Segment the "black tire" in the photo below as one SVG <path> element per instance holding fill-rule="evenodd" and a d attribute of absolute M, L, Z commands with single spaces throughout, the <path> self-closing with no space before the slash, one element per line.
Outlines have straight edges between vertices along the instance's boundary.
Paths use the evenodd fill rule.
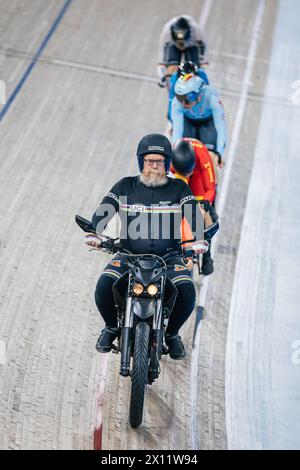
<path fill-rule="evenodd" d="M 150 329 L 149 325 L 144 322 L 137 323 L 135 334 L 135 343 L 133 361 L 132 378 L 131 397 L 130 401 L 129 422 L 131 427 L 136 428 L 142 423 L 143 415 L 144 402 L 145 390 L 148 378 L 149 347 Z"/>

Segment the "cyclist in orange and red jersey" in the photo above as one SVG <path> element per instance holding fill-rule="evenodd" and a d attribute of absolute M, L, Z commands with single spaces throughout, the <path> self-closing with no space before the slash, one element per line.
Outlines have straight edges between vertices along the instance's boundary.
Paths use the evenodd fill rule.
<path fill-rule="evenodd" d="M 207 227 L 216 221 L 218 217 L 213 207 L 213 205 L 216 195 L 216 183 L 214 167 L 212 159 L 205 145 L 196 139 L 188 138 L 184 138 L 176 142 L 173 151 L 172 165 L 171 170 L 176 178 L 184 180 L 190 187 L 194 195 L 201 205 L 204 212 L 205 225 Z M 211 274 L 214 270 L 210 250 L 203 255 L 202 266 L 202 273 L 206 275 Z M 183 239 L 189 239 L 189 230 L 185 222 L 182 229 L 182 235 Z"/>

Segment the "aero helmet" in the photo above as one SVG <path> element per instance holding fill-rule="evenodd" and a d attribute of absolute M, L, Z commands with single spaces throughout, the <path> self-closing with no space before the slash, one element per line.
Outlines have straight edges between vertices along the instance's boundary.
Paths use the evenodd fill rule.
<path fill-rule="evenodd" d="M 188 20 L 187 19 L 183 17 L 179 17 L 171 26 L 171 35 L 174 41 L 178 43 L 183 43 L 189 39 L 191 35 L 191 27 Z"/>
<path fill-rule="evenodd" d="M 182 175 L 186 175 L 190 173 L 194 170 L 196 163 L 195 151 L 191 143 L 183 139 L 179 139 L 181 140 L 177 141 L 173 149 L 173 153 L 172 164 L 175 170 Z"/>

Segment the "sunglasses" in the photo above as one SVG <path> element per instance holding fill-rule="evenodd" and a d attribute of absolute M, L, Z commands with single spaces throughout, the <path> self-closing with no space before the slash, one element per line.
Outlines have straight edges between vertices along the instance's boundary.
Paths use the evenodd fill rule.
<path fill-rule="evenodd" d="M 156 164 L 158 165 L 156 166 L 163 166 L 165 164 L 165 160 L 159 160 L 145 159 L 144 157 L 144 162 L 150 166 L 153 167 L 155 163 Z"/>
<path fill-rule="evenodd" d="M 195 101 L 196 101 L 199 95 L 197 93 L 193 92 L 192 92 L 187 95 L 176 95 L 176 97 L 181 103 L 186 104 L 190 104 Z"/>

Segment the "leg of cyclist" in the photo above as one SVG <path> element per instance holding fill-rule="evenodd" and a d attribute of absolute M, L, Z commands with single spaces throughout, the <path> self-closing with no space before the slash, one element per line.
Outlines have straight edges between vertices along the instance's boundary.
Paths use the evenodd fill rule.
<path fill-rule="evenodd" d="M 166 47 L 165 53 L 166 71 L 166 75 L 165 73 L 168 90 L 169 88 L 169 80 L 172 75 L 176 72 L 181 61 L 181 55 L 182 53 L 175 45 L 169 44 Z"/>

